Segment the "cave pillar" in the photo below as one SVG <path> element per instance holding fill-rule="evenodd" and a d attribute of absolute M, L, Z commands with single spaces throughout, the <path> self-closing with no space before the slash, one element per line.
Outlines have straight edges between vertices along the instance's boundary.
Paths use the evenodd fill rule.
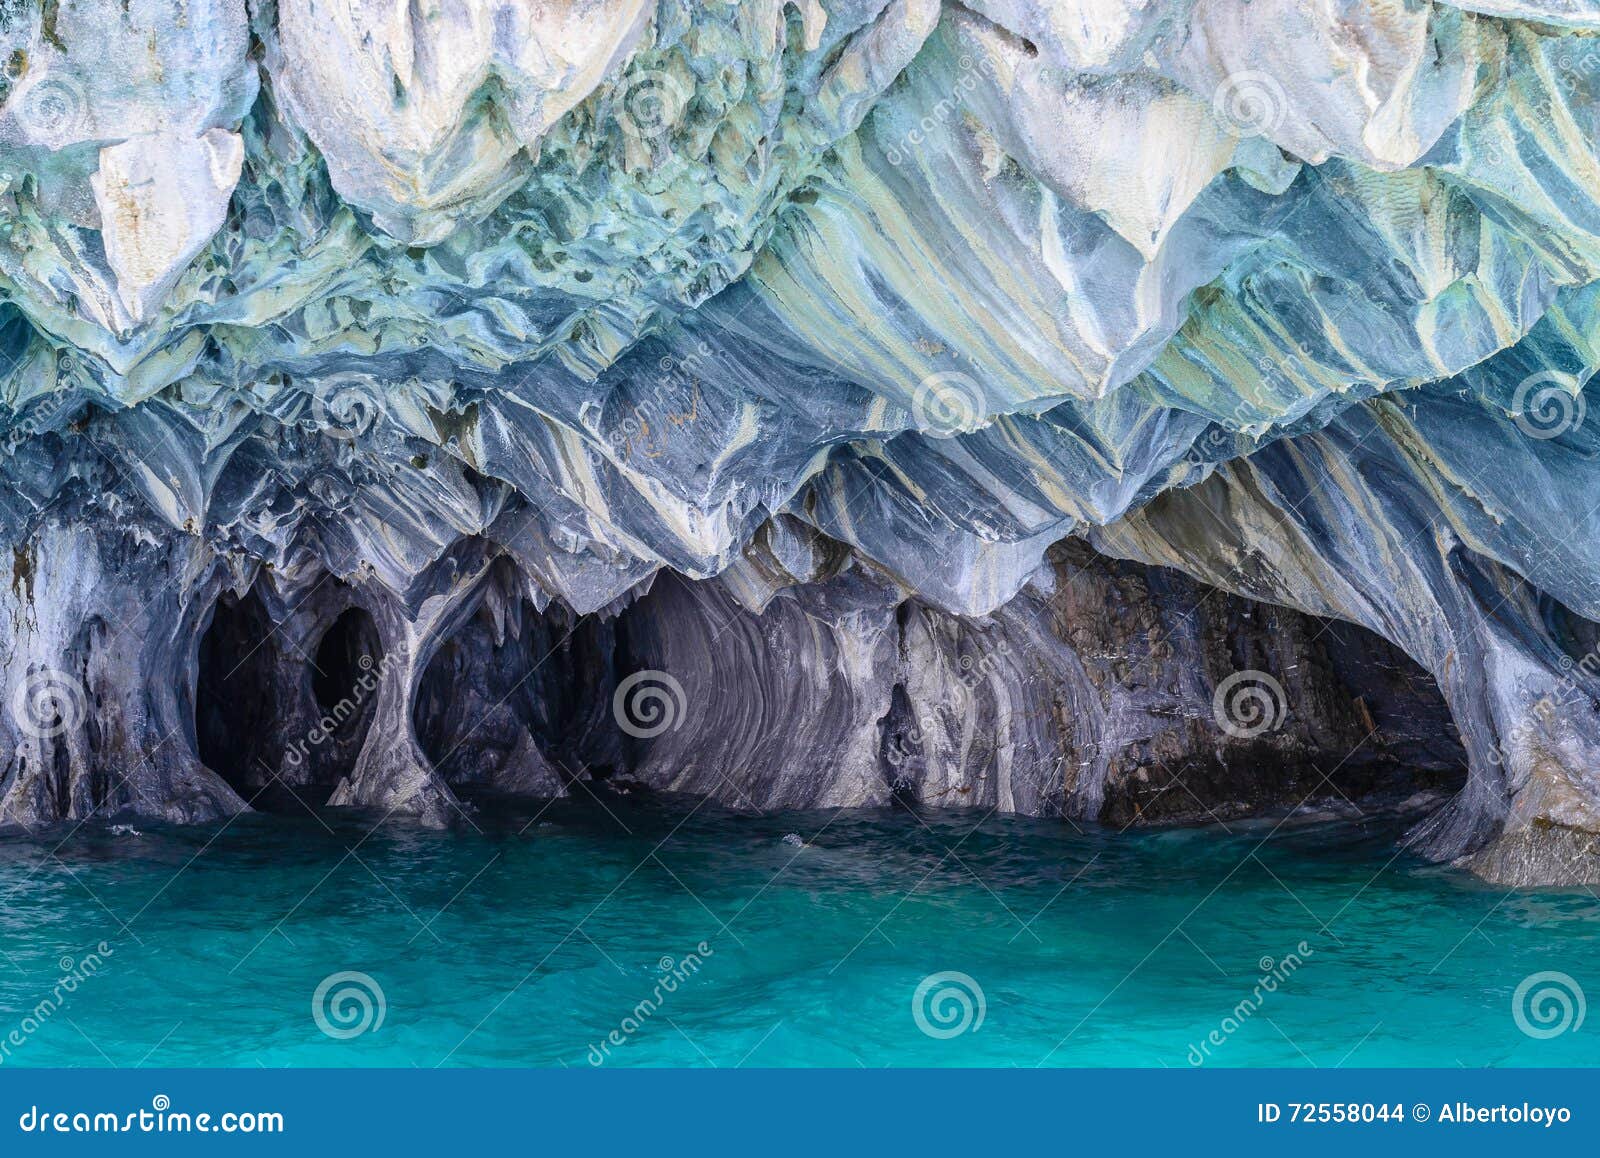
<path fill-rule="evenodd" d="M 49 523 L 11 553 L 10 579 L 0 600 L 0 823 L 34 825 L 124 812 L 192 824 L 231 815 L 247 807 L 231 788 L 201 764 L 196 753 L 193 712 L 200 621 L 214 585 L 212 559 L 198 540 L 184 537 L 158 547 L 122 528 L 98 531 Z"/>
<path fill-rule="evenodd" d="M 438 647 L 473 614 L 483 596 L 483 588 L 492 560 L 479 556 L 469 563 L 447 557 L 417 581 L 421 596 L 408 602 L 375 585 L 365 586 L 360 602 L 373 616 L 384 653 L 371 672 L 377 685 L 371 725 L 352 772 L 337 785 L 329 804 L 380 809 L 387 815 L 407 815 L 430 827 L 443 827 L 466 815 L 455 795 L 424 752 L 416 732 L 413 712 L 423 677 Z"/>

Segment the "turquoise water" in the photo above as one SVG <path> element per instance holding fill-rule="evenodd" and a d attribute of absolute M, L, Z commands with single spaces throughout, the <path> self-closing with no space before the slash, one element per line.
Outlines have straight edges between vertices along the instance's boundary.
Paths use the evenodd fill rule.
<path fill-rule="evenodd" d="M 5 1065 L 592 1065 L 1084 1065 L 1185 1066 L 1214 1030 L 1208 1065 L 1600 1065 L 1600 1020 L 1542 1040 L 1519 1030 L 1511 999 L 1524 977 L 1553 969 L 1600 994 L 1600 899 L 1590 892 L 1509 892 L 1393 854 L 1399 821 L 1302 819 L 1120 835 L 1048 821 L 949 812 L 855 811 L 751 817 L 692 802 L 619 797 L 476 815 L 481 831 L 441 833 L 382 828 L 359 816 L 243 817 L 224 827 L 114 833 L 104 826 L 0 843 L 0 1025 Z M 345 1038 L 328 1036 L 313 1015 L 313 995 L 327 976 L 363 972 L 382 994 L 382 1022 Z M 971 1012 L 965 1032 L 930 1037 L 912 1011 L 919 982 L 952 972 Z M 938 1034 L 960 1031 L 965 1010 L 953 995 L 921 1020 Z M 361 1029 L 360 1006 L 342 1001 L 324 1021 L 336 1034 Z M 1266 969 L 1282 976 L 1236 1021 L 1228 1021 Z M 83 976 L 37 1017 L 68 968 Z"/>

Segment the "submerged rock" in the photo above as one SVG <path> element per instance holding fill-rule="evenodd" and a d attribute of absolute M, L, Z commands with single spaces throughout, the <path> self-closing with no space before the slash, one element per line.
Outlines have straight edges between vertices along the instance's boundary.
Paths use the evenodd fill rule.
<path fill-rule="evenodd" d="M 196 822 L 254 807 L 350 805 L 433 824 L 472 823 L 464 794 L 562 795 L 605 777 L 764 809 L 915 801 L 1131 823 L 1235 817 L 1315 800 L 1465 783 L 1415 834 L 1415 847 L 1510 884 L 1589 879 L 1600 818 L 1600 478 L 1589 381 L 1600 356 L 1600 73 L 1591 47 L 1600 16 L 1583 3 L 1424 3 L 1338 9 L 1262 0 L 1161 0 L 1076 9 L 1036 2 L 603 0 L 538 8 L 497 0 L 148 3 L 23 2 L 0 14 L 0 539 L 14 561 L 0 616 L 0 815 L 27 827 L 115 812 Z"/>

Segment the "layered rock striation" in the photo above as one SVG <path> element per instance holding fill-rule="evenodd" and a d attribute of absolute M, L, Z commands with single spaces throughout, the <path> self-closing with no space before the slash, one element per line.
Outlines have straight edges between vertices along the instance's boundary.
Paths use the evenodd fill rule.
<path fill-rule="evenodd" d="M 0 595 L 0 811 L 25 827 L 127 812 L 198 822 L 254 807 L 349 805 L 438 824 L 466 823 L 498 793 L 561 794 L 607 778 L 767 808 L 917 801 L 1127 823 L 1231 817 L 1314 800 L 1447 799 L 1415 828 L 1414 848 L 1511 884 L 1600 879 L 1599 433 L 1586 414 L 1600 328 L 1600 6 L 1547 2 L 1329 6 L 1281 0 L 1186 0 L 1082 6 L 1006 0 L 594 0 L 534 6 L 502 0 L 15 1 L 0 7 L 0 530 L 13 576 Z"/>

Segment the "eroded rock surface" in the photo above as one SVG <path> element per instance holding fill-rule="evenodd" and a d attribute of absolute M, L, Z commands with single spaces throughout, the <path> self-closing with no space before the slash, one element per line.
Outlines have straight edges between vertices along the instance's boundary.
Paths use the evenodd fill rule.
<path fill-rule="evenodd" d="M 1600 10 L 1576 1 L 1332 6 L 1266 1 L 600 0 L 536 6 L 493 0 L 146 3 L 17 0 L 0 11 L 0 542 L 16 561 L 0 619 L 4 815 L 28 826 L 127 811 L 193 821 L 287 801 L 470 824 L 473 797 L 577 791 L 604 775 L 765 808 L 916 800 L 1126 822 L 1193 818 L 1443 783 L 1464 763 L 1465 786 L 1417 830 L 1416 847 L 1509 883 L 1596 879 L 1600 751 L 1600 462 L 1588 383 L 1600 356 Z M 675 728 L 620 717 L 646 672 L 661 672 Z M 1252 687 L 1276 725 L 1240 737 L 1216 693 Z"/>

